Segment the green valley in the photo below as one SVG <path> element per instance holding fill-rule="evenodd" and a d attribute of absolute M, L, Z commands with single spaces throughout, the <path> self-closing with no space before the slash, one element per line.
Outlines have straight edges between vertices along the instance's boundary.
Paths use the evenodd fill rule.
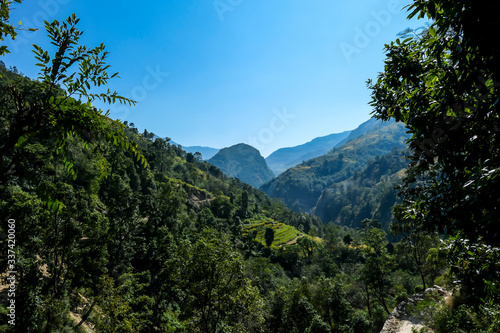
<path fill-rule="evenodd" d="M 107 63 L 114 58 L 103 44 L 88 48 L 82 26 L 94 37 L 108 30 L 105 22 L 82 24 L 75 13 L 62 20 L 45 20 L 45 38 L 21 22 L 11 23 L 16 7 L 35 6 L 19 0 L 0 0 L 0 57 L 15 51 L 9 39 L 31 37 L 37 74 L 32 78 L 0 60 L 0 333 L 368 333 L 391 332 L 458 332 L 491 333 L 499 331 L 500 313 L 500 61 L 498 37 L 500 5 L 496 2 L 413 0 L 407 8 L 409 17 L 427 17 L 429 24 L 416 30 L 408 29 L 386 47 L 382 73 L 368 82 L 373 117 L 353 130 L 318 138 L 305 144 L 277 151 L 269 160 L 280 174 L 276 178 L 258 150 L 241 143 L 221 150 L 200 146 L 183 147 L 146 129 L 140 132 L 134 123 L 111 118 L 110 106 L 150 105 L 145 96 L 153 93 L 152 69 L 136 84 L 131 78 L 132 93 L 124 95 L 114 89 L 118 76 Z M 176 94 L 162 96 L 180 108 L 153 119 L 173 131 L 182 120 L 188 128 L 212 118 L 214 127 L 237 131 L 234 127 L 258 112 L 246 104 L 270 94 L 276 104 L 297 84 L 301 94 L 319 97 L 319 86 L 306 87 L 293 76 L 283 69 L 263 76 L 255 69 L 269 60 L 275 51 L 304 35 L 311 46 L 331 31 L 310 35 L 300 30 L 305 21 L 314 21 L 316 28 L 326 23 L 308 16 L 303 20 L 289 19 L 294 28 L 276 23 L 277 11 L 271 11 L 268 16 L 279 36 L 291 28 L 296 36 L 272 46 L 262 59 L 254 59 L 254 49 L 270 31 L 254 30 L 265 21 L 243 16 L 256 5 L 249 2 L 239 6 L 216 1 L 214 17 L 202 17 L 204 7 L 190 2 L 180 16 L 167 12 L 151 26 L 125 20 L 122 15 L 131 13 L 125 4 L 111 10 L 85 7 L 88 13 L 117 16 L 142 34 L 127 37 L 135 49 L 116 53 L 138 68 L 148 61 L 132 57 L 148 38 L 168 35 L 170 52 L 180 52 L 167 90 L 187 82 Z M 311 119 L 297 116 L 291 112 L 267 114 L 263 123 L 252 128 L 263 146 L 278 138 L 278 133 L 292 132 Z M 181 105 L 193 103 L 186 91 L 192 89 L 204 104 L 233 94 L 231 112 L 247 111 L 245 118 L 216 117 L 221 102 L 209 106 L 195 120 Z M 253 25 L 243 47 L 228 48 L 229 40 L 217 39 L 227 26 L 231 36 L 240 37 L 241 21 Z M 298 56 L 291 63 L 310 76 L 328 77 L 332 73 Z M 196 49 L 189 44 L 198 34 L 203 36 L 203 64 L 183 76 Z M 245 80 L 236 81 L 234 62 L 225 62 L 246 55 L 259 65 L 245 68 Z M 61 2 L 41 3 L 45 12 L 28 7 L 39 18 L 59 14 Z M 143 9 L 153 17 L 155 6 L 174 1 L 132 6 L 134 18 Z M 203 71 L 210 66 L 221 70 L 204 85 Z M 218 79 L 229 72 L 231 85 L 219 86 Z M 210 50 L 223 46 L 226 58 L 218 58 Z M 209 23 L 191 28 L 188 17 Z M 175 29 L 159 29 L 166 21 L 175 23 Z M 300 7 L 298 3 L 281 8 L 287 12 Z M 275 94 L 270 86 L 278 86 L 285 95 Z M 262 96 L 251 89 L 263 85 Z M 346 92 L 334 90 L 334 97 Z"/>

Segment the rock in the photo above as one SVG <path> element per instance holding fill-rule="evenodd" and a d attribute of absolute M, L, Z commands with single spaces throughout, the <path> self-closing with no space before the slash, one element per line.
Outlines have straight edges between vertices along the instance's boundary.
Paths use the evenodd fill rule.
<path fill-rule="evenodd" d="M 438 286 L 426 289 L 424 292 L 413 295 L 406 300 L 400 303 L 392 312 L 389 316 L 384 325 L 381 333 L 412 333 L 412 329 L 416 329 L 418 331 L 424 328 L 426 333 L 433 333 L 432 329 L 426 326 L 426 320 L 436 305 L 444 301 L 446 297 L 450 296 L 450 293 Z"/>

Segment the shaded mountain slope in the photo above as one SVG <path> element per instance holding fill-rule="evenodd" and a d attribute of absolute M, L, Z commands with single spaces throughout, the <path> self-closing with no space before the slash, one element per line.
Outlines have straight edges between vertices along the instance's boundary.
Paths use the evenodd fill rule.
<path fill-rule="evenodd" d="M 397 201 L 397 196 L 395 188 L 399 183 L 407 167 L 407 161 L 402 151 L 395 149 L 388 154 L 375 158 L 375 160 L 369 161 L 367 166 L 360 172 L 355 172 L 353 176 L 346 180 L 332 185 L 323 191 L 314 209 L 314 213 L 322 219 L 325 223 L 334 222 L 341 225 L 353 227 L 361 227 L 361 222 L 365 219 L 378 219 L 385 230 L 389 230 L 389 225 L 393 220 L 392 208 Z"/>
<path fill-rule="evenodd" d="M 242 181 L 255 187 L 258 187 L 274 177 L 265 160 L 260 154 L 258 150 L 246 144 L 239 144 L 222 149 L 213 157 L 208 162 L 216 166 L 226 174 L 231 177 L 238 178 Z"/>
<path fill-rule="evenodd" d="M 278 177 L 263 185 L 261 189 L 273 197 L 282 199 L 287 206 L 297 211 L 312 211 L 324 190 L 332 185 L 346 180 L 353 176 L 356 171 L 361 171 L 367 166 L 368 162 L 378 156 L 387 154 L 393 149 L 402 149 L 408 136 L 404 125 L 394 122 L 370 121 L 363 124 L 359 128 L 369 125 L 369 129 L 357 132 L 365 132 L 364 134 L 346 143 L 342 146 L 334 149 L 327 154 L 307 161 L 287 170 Z"/>

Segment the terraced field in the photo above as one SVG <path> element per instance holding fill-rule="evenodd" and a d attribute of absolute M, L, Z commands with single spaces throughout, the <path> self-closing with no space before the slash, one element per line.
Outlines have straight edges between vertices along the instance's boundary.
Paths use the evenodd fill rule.
<path fill-rule="evenodd" d="M 274 240 L 271 246 L 274 249 L 278 249 L 283 246 L 294 244 L 299 237 L 306 236 L 316 241 L 320 241 L 320 239 L 315 237 L 310 236 L 301 232 L 294 227 L 287 225 L 283 223 L 277 222 L 272 219 L 268 218 L 261 218 L 263 219 L 251 220 L 246 220 L 243 226 L 243 235 L 247 235 L 253 231 L 257 231 L 257 235 L 255 239 L 257 241 L 264 245 L 266 244 L 264 236 L 266 228 L 271 227 L 275 231 L 275 235 Z"/>

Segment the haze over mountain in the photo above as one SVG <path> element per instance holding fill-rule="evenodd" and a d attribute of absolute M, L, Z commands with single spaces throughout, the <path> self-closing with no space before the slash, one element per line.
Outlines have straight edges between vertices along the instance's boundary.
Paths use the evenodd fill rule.
<path fill-rule="evenodd" d="M 246 144 L 241 143 L 230 147 L 221 149 L 216 155 L 211 158 L 208 162 L 216 166 L 226 174 L 231 177 L 238 178 L 242 181 L 255 187 L 258 187 L 270 180 L 275 176 L 258 150 Z"/>
<path fill-rule="evenodd" d="M 374 118 L 370 118 L 370 119 L 366 121 L 361 124 L 356 128 L 349 133 L 348 137 L 338 143 L 336 146 L 339 147 L 365 134 L 369 131 L 373 129 L 377 130 L 376 129 L 384 126 L 382 122 L 381 121 Z"/>
<path fill-rule="evenodd" d="M 214 156 L 221 149 L 203 146 L 184 146 L 176 142 L 171 140 L 170 144 L 174 145 L 178 145 L 182 147 L 182 149 L 188 153 L 194 153 L 198 152 L 202 154 L 202 159 L 204 160 L 208 160 Z M 162 138 L 159 136 L 154 134 L 153 139 L 154 140 L 157 138 Z"/>
<path fill-rule="evenodd" d="M 270 196 L 283 199 L 287 206 L 297 211 L 312 211 L 316 206 L 318 201 L 324 190 L 333 185 L 344 181 L 366 168 L 370 160 L 389 153 L 394 149 L 402 149 L 406 146 L 405 141 L 408 137 L 404 125 L 393 121 L 385 122 L 371 119 L 362 124 L 345 139 L 345 144 L 332 150 L 328 154 L 309 160 L 289 169 L 261 187 Z"/>
<path fill-rule="evenodd" d="M 335 147 L 339 147 L 352 140 L 364 134 L 378 123 L 374 119 L 369 119 L 354 130 L 350 130 L 321 137 L 318 137 L 306 143 L 292 147 L 280 148 L 274 152 L 265 159 L 269 167 L 276 176 L 290 168 L 302 162 L 325 154 Z M 193 146 L 184 146 L 174 141 L 170 141 L 171 144 L 179 145 L 188 153 L 194 153 L 198 152 L 202 154 L 203 160 L 209 160 L 218 153 L 221 149 L 199 145 Z M 160 137 L 155 134 L 154 138 Z"/>
<path fill-rule="evenodd" d="M 277 150 L 267 157 L 266 161 L 273 172 L 278 175 L 290 168 L 302 162 L 325 154 L 334 147 L 338 145 L 342 141 L 350 135 L 351 131 L 344 131 L 346 132 L 332 134 L 325 136 L 316 138 L 311 141 L 304 144 L 292 147 L 282 148 Z"/>
<path fill-rule="evenodd" d="M 186 146 L 186 147 L 181 145 L 182 149 L 186 151 L 188 153 L 194 153 L 198 152 L 202 154 L 202 159 L 204 160 L 208 160 L 218 153 L 220 149 L 210 147 L 200 146 Z"/>

